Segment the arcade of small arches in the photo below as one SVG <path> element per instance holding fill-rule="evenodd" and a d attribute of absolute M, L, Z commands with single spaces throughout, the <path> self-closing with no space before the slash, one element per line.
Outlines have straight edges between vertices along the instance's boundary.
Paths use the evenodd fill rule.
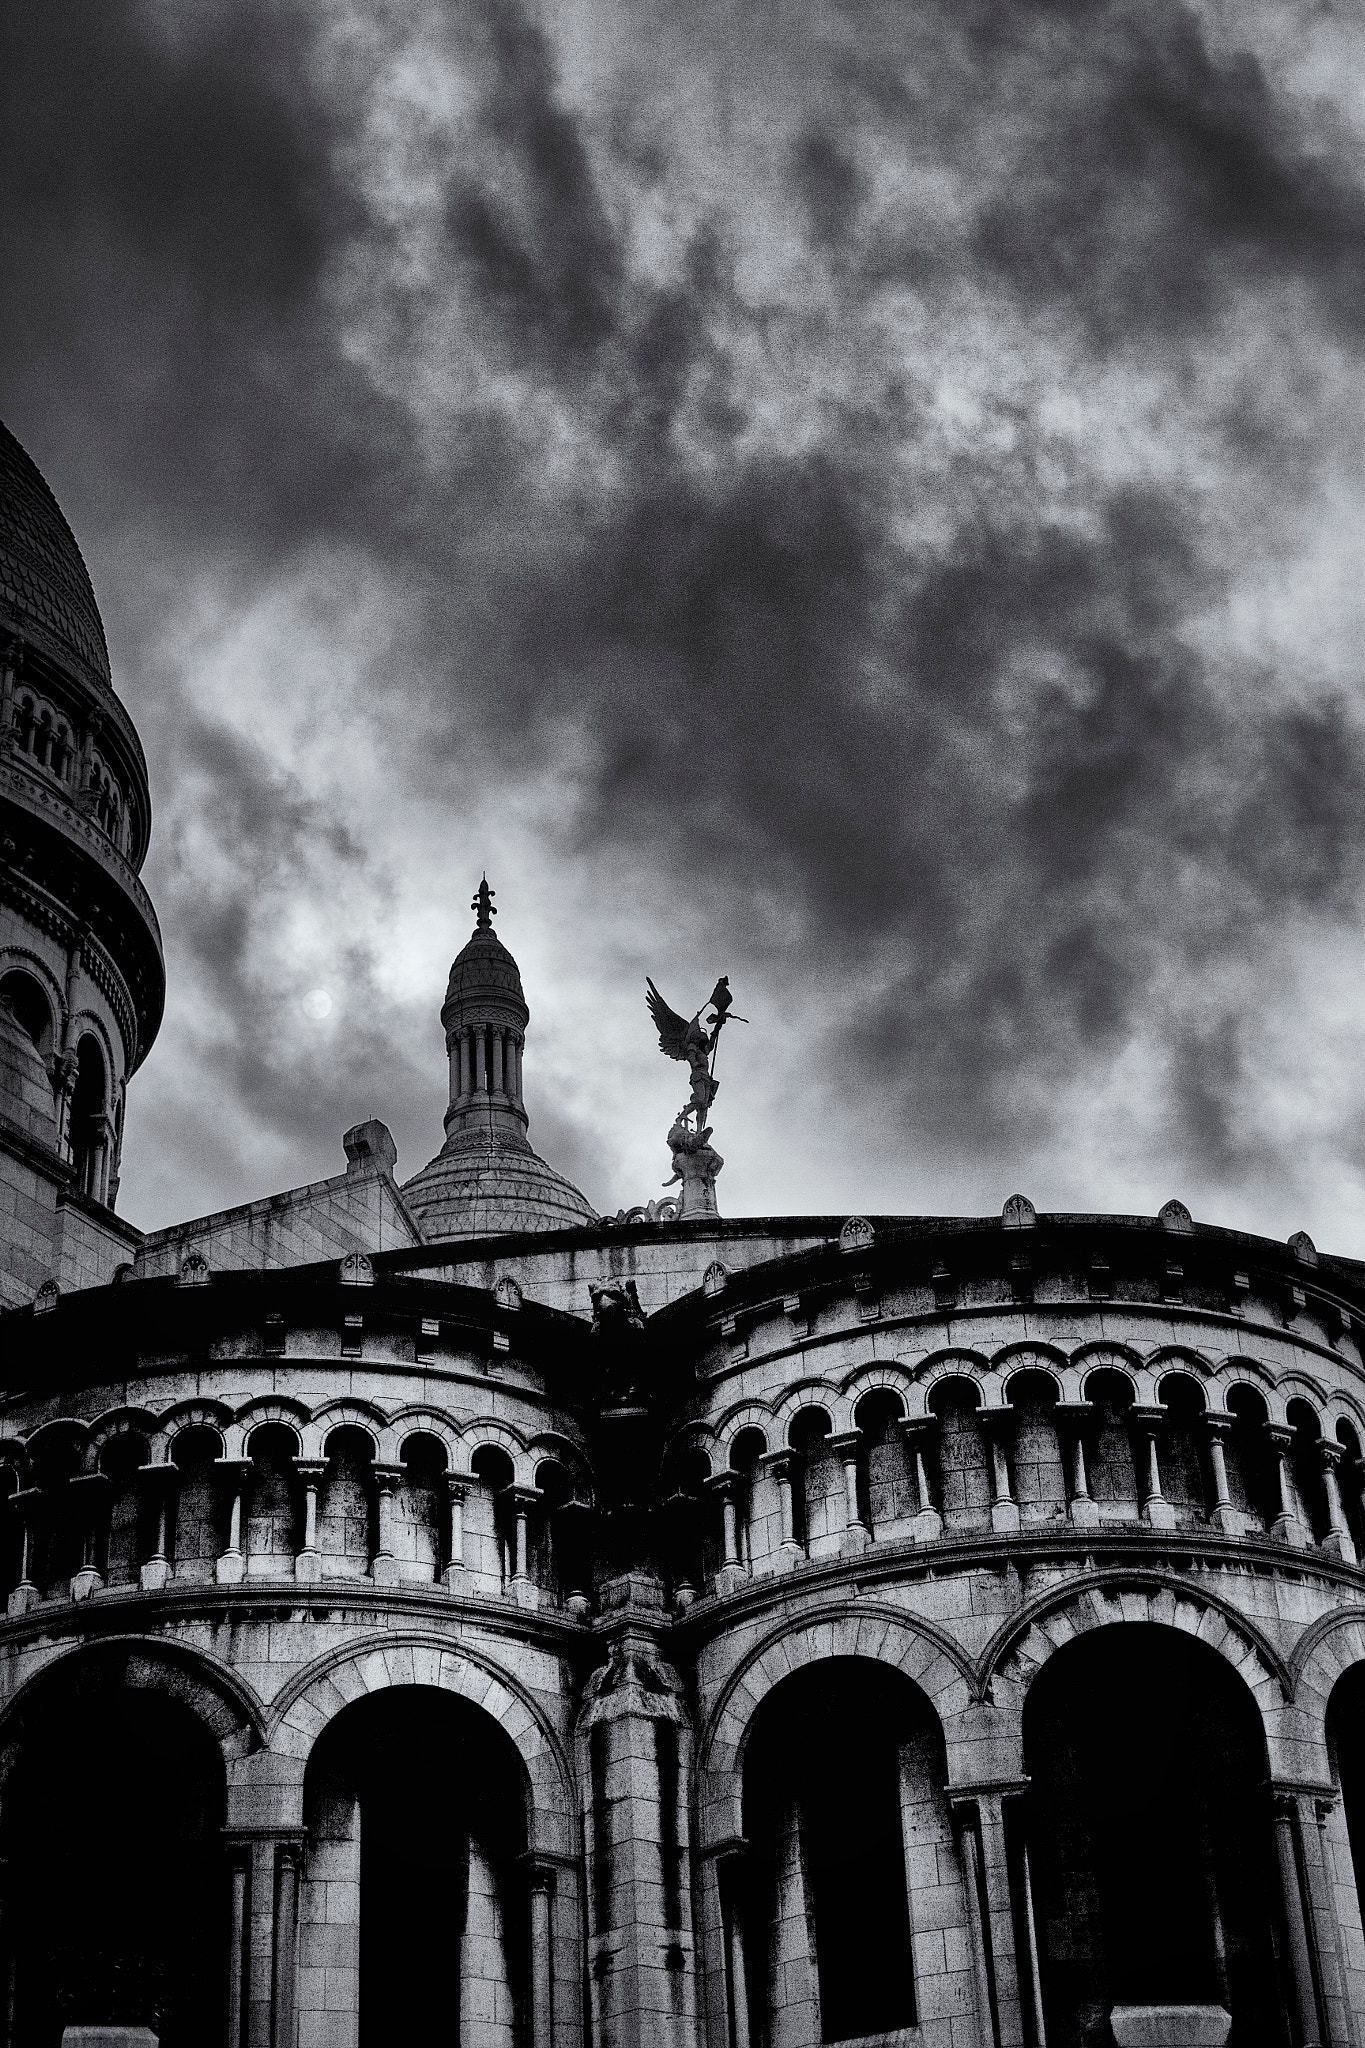
<path fill-rule="evenodd" d="M 119 851 L 128 851 L 126 808 L 118 781 L 88 737 L 84 741 L 64 715 L 30 688 L 19 691 L 11 707 L 10 745 L 16 753 L 68 789 Z"/>
<path fill-rule="evenodd" d="M 978 1533 L 1138 1524 L 1161 1529 L 1207 1527 L 1228 1535 L 1265 1534 L 1353 1562 L 1365 1552 L 1365 1421 L 1354 1403 L 1297 1373 L 1279 1378 L 1243 1357 L 1212 1367 L 1193 1353 L 1161 1353 L 1146 1361 L 1112 1347 L 1089 1347 L 1072 1359 L 1013 1349 L 994 1364 L 962 1354 L 940 1356 L 914 1372 L 878 1367 L 840 1385 L 803 1381 L 772 1406 L 745 1401 L 710 1430 L 690 1425 L 670 1451 L 664 1485 L 677 1535 L 676 1572 L 691 1580 L 805 1553 L 816 1557 L 861 1541 L 927 1540 Z M 708 1502 L 718 1496 L 723 1508 L 718 1531 Z"/>
<path fill-rule="evenodd" d="M 112 1049 L 99 1020 L 87 1015 L 65 1016 L 60 996 L 46 986 L 30 961 L 12 965 L 7 955 L 0 954 L 0 998 L 32 1041 L 46 1067 L 53 1090 L 53 1110 L 61 1148 L 73 1166 L 78 1189 L 95 1201 L 107 1204 L 120 1149 L 123 1097 L 114 1087 Z"/>
<path fill-rule="evenodd" d="M 581 1459 L 564 1439 L 525 1441 L 504 1423 L 455 1427 L 435 1413 L 412 1412 L 387 1421 L 376 1411 L 351 1403 L 312 1415 L 298 1403 L 267 1400 L 234 1413 L 217 1403 L 195 1404 L 164 1418 L 123 1410 L 88 1427 L 69 1419 L 47 1423 L 24 1441 L 0 1445 L 0 1478 L 9 1506 L 5 1569 L 10 1613 L 23 1612 L 41 1600 L 82 1599 L 102 1589 L 292 1579 L 299 1582 L 343 1579 L 511 1598 L 527 1605 L 588 1603 L 592 1491 Z"/>

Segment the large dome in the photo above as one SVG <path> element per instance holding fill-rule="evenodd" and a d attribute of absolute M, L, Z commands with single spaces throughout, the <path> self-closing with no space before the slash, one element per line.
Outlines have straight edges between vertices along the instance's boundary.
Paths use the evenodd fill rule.
<path fill-rule="evenodd" d="M 55 656 L 75 656 L 79 666 L 89 669 L 108 687 L 110 683 L 110 666 L 103 628 L 87 568 L 75 538 L 41 472 L 14 436 L 0 423 L 0 623 L 47 647 Z"/>

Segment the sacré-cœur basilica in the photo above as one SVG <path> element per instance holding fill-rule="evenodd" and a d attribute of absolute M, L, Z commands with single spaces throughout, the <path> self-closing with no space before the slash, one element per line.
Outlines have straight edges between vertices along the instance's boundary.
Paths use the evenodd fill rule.
<path fill-rule="evenodd" d="M 482 2048 L 803 2048 L 852 2041 L 908 2048 L 1085 2048 L 1232 2041 L 1240 2048 L 1357 2048 L 1365 2021 L 1365 1466 L 1365 1263 L 1197 1223 L 1176 1200 L 1155 1217 L 1041 1215 L 1020 1195 L 991 1217 L 719 1217 L 703 1112 L 719 1014 L 655 1022 L 692 1031 L 693 1107 L 672 1130 L 677 1198 L 606 1218 L 532 1149 L 522 1085 L 529 1006 L 485 889 L 440 1009 L 451 1074 L 443 1144 L 410 1179 L 377 1120 L 345 1132 L 334 1177 L 145 1236 L 116 1212 L 126 1086 L 155 1039 L 165 985 L 156 916 L 138 877 L 151 825 L 143 751 L 111 681 L 101 622 L 79 549 L 37 468 L 9 435 L 0 439 L 0 1482 L 0 2044 L 55 2048 L 67 2027 L 141 2027 L 172 2048 L 351 2048 L 438 2041 Z"/>

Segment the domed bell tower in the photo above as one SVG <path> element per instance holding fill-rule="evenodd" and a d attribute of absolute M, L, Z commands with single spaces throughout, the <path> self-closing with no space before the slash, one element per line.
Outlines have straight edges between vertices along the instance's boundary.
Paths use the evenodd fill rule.
<path fill-rule="evenodd" d="M 68 1286 L 100 1284 L 129 1259 L 138 1236 L 115 1220 L 126 1084 L 154 1041 L 163 1010 L 165 982 L 159 924 L 139 876 L 151 829 L 146 759 L 131 719 L 113 689 L 104 632 L 88 572 L 73 534 L 41 473 L 15 438 L 0 425 L 0 1306 L 28 1302 L 46 1279 Z"/>
<path fill-rule="evenodd" d="M 530 1151 L 522 1089 L 522 1061 L 529 1014 L 516 962 L 492 930 L 493 896 L 485 875 L 471 904 L 478 920 L 472 937 L 453 964 L 441 1014 L 450 1066 L 450 1102 L 444 1117 L 447 1154 L 467 1144 L 480 1149 L 492 1142 L 505 1149 Z"/>

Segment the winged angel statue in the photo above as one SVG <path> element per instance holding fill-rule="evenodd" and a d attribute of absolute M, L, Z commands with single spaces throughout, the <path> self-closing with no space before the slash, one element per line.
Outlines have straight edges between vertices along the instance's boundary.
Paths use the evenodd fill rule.
<path fill-rule="evenodd" d="M 715 1054 L 722 1029 L 731 1015 L 732 999 L 727 976 L 720 977 L 709 1000 L 710 1015 L 703 1024 L 704 1006 L 689 1020 L 670 1009 L 651 980 L 647 979 L 647 1004 L 658 1033 L 661 1052 L 689 1066 L 692 1092 L 669 1130 L 668 1141 L 673 1155 L 674 1171 L 665 1187 L 680 1181 L 679 1218 L 717 1214 L 714 1181 L 725 1162 L 710 1144 L 711 1129 L 702 1124 L 720 1085 L 714 1077 Z"/>

